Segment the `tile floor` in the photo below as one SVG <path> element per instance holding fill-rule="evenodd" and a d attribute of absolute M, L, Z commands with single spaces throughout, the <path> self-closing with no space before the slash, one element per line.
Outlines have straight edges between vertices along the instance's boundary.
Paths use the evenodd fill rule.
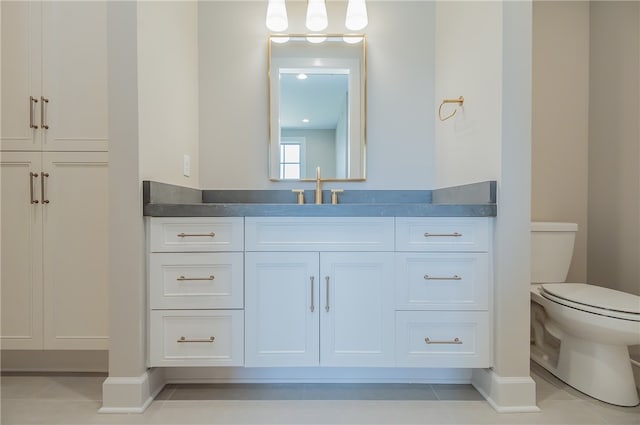
<path fill-rule="evenodd" d="M 383 385 L 321 384 L 231 385 L 168 385 L 158 396 L 144 414 L 98 414 L 103 376 L 17 376 L 9 375 L 0 377 L 1 402 L 0 423 L 4 425 L 15 424 L 394 424 L 551 424 L 559 425 L 578 424 L 640 425 L 640 407 L 624 408 L 608 405 L 589 398 L 559 381 L 533 363 L 532 375 L 537 385 L 537 400 L 542 412 L 521 414 L 497 414 L 470 385 L 414 385 L 392 384 Z"/>

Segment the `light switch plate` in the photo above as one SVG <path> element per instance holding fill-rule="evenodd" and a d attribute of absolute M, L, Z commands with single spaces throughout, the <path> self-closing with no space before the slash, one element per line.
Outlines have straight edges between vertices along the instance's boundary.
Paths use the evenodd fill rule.
<path fill-rule="evenodd" d="M 183 157 L 183 174 L 185 177 L 189 177 L 190 175 L 190 156 L 185 154 Z"/>

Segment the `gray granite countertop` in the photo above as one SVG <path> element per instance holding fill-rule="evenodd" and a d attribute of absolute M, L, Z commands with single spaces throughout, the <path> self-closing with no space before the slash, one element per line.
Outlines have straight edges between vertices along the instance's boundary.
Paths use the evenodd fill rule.
<path fill-rule="evenodd" d="M 295 195 L 289 190 L 199 190 L 145 180 L 143 184 L 143 215 L 161 217 L 252 216 L 311 216 L 328 217 L 333 216 L 374 217 L 378 216 L 401 217 L 466 217 L 497 216 L 496 197 L 496 181 L 490 181 L 434 190 L 347 190 L 339 195 L 339 205 L 327 203 L 317 205 L 313 204 L 313 190 L 304 191 L 306 205 L 295 204 Z M 328 203 L 330 198 L 330 191 L 323 191 L 323 199 Z"/>

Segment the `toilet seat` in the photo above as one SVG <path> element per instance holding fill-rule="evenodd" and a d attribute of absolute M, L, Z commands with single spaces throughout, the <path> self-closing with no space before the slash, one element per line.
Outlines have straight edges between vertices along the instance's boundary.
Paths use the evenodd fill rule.
<path fill-rule="evenodd" d="M 611 289 L 582 283 L 557 283 L 553 284 L 542 284 L 540 293 L 544 298 L 557 303 L 583 311 L 613 318 L 634 321 L 640 321 L 640 297 L 632 294 L 625 293 Z"/>

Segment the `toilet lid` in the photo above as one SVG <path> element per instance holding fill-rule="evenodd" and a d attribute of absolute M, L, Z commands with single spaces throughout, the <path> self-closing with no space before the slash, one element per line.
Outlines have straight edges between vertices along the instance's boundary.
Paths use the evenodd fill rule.
<path fill-rule="evenodd" d="M 626 293 L 611 289 L 589 284 L 577 283 L 556 283 L 554 284 L 542 284 L 542 290 L 558 298 L 564 299 L 572 302 L 590 307 L 602 309 L 617 312 L 633 314 L 640 314 L 640 296 Z"/>

